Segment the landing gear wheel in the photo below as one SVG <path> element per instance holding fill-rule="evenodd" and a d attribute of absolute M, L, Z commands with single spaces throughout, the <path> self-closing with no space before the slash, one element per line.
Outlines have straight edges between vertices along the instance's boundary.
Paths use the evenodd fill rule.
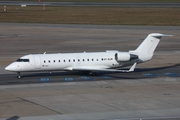
<path fill-rule="evenodd" d="M 94 72 L 89 72 L 90 77 L 91 76 L 95 76 L 97 74 Z"/>
<path fill-rule="evenodd" d="M 87 71 L 82 72 L 86 75 L 88 75 L 92 76 L 96 75 L 96 72 L 88 71 Z"/>
<path fill-rule="evenodd" d="M 22 78 L 20 77 L 22 76 L 17 76 L 18 79 Z"/>

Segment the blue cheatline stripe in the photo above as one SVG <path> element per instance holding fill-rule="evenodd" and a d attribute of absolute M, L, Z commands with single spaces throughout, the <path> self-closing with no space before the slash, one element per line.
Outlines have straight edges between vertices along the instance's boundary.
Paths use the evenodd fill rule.
<path fill-rule="evenodd" d="M 80 79 L 89 80 L 93 80 L 93 78 L 91 77 L 86 76 L 83 76 L 79 77 Z"/>
<path fill-rule="evenodd" d="M 179 75 L 179 74 L 171 72 L 168 72 L 164 73 L 165 75 L 173 77 L 178 77 Z"/>
<path fill-rule="evenodd" d="M 74 78 L 64 78 L 64 81 L 74 81 Z"/>
<path fill-rule="evenodd" d="M 157 74 L 147 73 L 146 74 L 142 74 L 142 75 L 150 77 L 157 77 L 158 75 Z"/>
<path fill-rule="evenodd" d="M 102 78 L 109 79 L 114 78 L 111 76 L 102 76 Z"/>
<path fill-rule="evenodd" d="M 50 78 L 40 78 L 41 83 L 42 82 L 46 82 L 50 81 Z"/>

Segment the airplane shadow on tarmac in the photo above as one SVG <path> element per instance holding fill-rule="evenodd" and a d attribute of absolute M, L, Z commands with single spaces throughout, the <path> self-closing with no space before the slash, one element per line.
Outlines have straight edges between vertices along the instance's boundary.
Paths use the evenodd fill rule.
<path fill-rule="evenodd" d="M 97 72 L 96 75 L 87 75 L 82 72 L 76 72 L 66 71 L 61 72 L 55 71 L 57 72 L 53 72 L 50 74 L 49 72 L 33 73 L 24 73 L 22 74 L 22 78 L 33 77 L 31 78 L 38 77 L 68 77 L 72 77 L 85 76 L 98 78 L 99 77 L 105 77 L 119 79 L 138 79 L 150 77 L 156 77 L 155 75 L 159 74 L 162 75 L 165 73 L 175 73 L 179 74 L 180 68 L 179 69 L 180 64 L 174 64 L 176 65 L 160 67 L 152 68 L 136 68 L 134 72 L 125 73 L 105 72 Z"/>
<path fill-rule="evenodd" d="M 0 85 L 4 85 L 21 84 L 43 83 L 47 83 L 64 82 L 73 82 L 84 81 L 88 81 L 115 80 L 125 80 L 123 79 L 130 80 L 134 80 L 150 78 L 163 77 L 179 77 L 180 75 L 180 64 L 178 64 L 174 65 L 161 67 L 151 68 L 136 68 L 134 72 L 124 73 L 105 72 L 99 72 L 95 75 L 94 76 L 90 75 L 87 75 L 82 72 L 61 71 L 52 72 L 51 75 L 48 71 L 46 72 L 32 72 L 22 73 L 22 78 L 20 79 L 17 78 L 15 73 L 11 74 L 4 74 L 0 75 Z"/>
<path fill-rule="evenodd" d="M 17 120 L 21 117 L 17 116 L 14 116 L 12 117 L 5 120 Z"/>

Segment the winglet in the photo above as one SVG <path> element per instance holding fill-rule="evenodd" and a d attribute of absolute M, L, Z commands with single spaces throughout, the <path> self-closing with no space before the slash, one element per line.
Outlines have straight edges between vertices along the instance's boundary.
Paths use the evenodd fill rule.
<path fill-rule="evenodd" d="M 129 72 L 135 71 L 134 70 L 137 64 L 136 61 L 129 70 Z"/>

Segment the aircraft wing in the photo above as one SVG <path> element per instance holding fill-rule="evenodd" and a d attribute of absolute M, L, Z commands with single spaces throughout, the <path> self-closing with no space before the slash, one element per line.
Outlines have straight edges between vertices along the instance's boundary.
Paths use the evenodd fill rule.
<path fill-rule="evenodd" d="M 84 68 L 86 67 L 82 68 L 78 68 L 78 67 L 72 69 L 72 70 L 77 71 L 98 71 L 111 72 L 130 72 L 134 71 L 135 68 L 137 63 L 134 63 L 129 70 L 123 70 L 113 69 L 99 68 Z"/>

